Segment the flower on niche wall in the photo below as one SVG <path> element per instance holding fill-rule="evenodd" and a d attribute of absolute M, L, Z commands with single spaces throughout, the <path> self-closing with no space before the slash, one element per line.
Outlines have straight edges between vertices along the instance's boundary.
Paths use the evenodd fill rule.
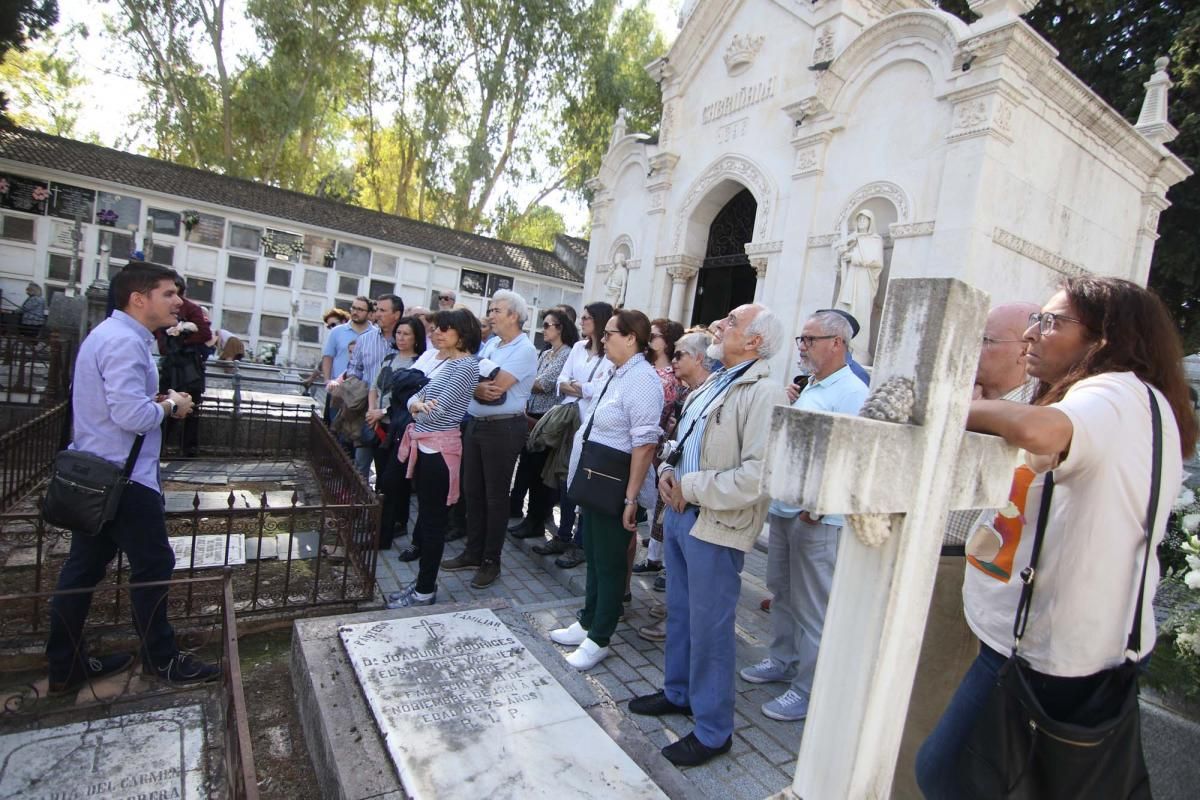
<path fill-rule="evenodd" d="M 47 200 L 49 197 L 49 190 L 45 187 L 40 186 L 33 189 L 31 195 L 33 200 L 40 202 Z"/>
<path fill-rule="evenodd" d="M 109 209 L 102 209 L 97 214 L 97 220 L 99 224 L 111 226 L 115 225 L 120 215 L 116 211 Z"/>
<path fill-rule="evenodd" d="M 8 194 L 10 186 L 8 180 L 0 177 L 0 194 Z"/>

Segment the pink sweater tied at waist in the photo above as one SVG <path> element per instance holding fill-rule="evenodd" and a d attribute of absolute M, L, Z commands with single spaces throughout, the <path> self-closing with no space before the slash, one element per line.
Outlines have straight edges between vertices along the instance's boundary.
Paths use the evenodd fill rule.
<path fill-rule="evenodd" d="M 409 479 L 413 478 L 418 451 L 418 443 L 424 443 L 427 447 L 435 449 L 443 456 L 449 475 L 449 488 L 446 505 L 450 506 L 458 501 L 460 489 L 459 483 L 460 465 L 462 454 L 462 442 L 460 430 L 456 428 L 452 430 L 425 432 L 415 430 L 415 423 L 411 423 L 406 426 L 398 453 L 398 461 L 407 462 L 407 470 L 406 474 Z"/>

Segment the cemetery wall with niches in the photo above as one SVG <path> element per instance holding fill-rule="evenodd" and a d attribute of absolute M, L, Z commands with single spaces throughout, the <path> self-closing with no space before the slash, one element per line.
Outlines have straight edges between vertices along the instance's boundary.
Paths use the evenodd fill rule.
<path fill-rule="evenodd" d="M 518 291 L 537 309 L 565 302 L 579 307 L 587 243 L 564 236 L 554 252 L 529 248 L 250 182 L 190 169 L 105 148 L 16 129 L 0 131 L 0 306 L 11 311 L 23 302 L 28 281 L 41 285 L 48 301 L 80 280 L 86 286 L 111 276 L 138 250 L 149 260 L 169 264 L 187 278 L 190 298 L 210 309 L 214 325 L 241 337 L 255 354 L 265 345 L 276 346 L 281 360 L 302 367 L 319 363 L 325 331 L 320 315 L 332 305 L 347 309 L 356 295 L 398 294 L 408 306 L 436 307 L 437 293 L 454 290 L 459 302 L 480 316 L 486 311 L 486 297 L 500 287 Z M 79 173 L 64 173 L 56 164 L 78 164 Z M 127 175 L 128 185 L 95 176 Z"/>

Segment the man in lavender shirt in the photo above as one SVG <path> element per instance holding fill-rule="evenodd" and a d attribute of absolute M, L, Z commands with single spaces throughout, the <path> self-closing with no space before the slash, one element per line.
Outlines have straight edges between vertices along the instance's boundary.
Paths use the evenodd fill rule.
<path fill-rule="evenodd" d="M 119 547 L 129 563 L 131 584 L 169 580 L 176 562 L 168 541 L 159 475 L 160 427 L 166 417 L 181 419 L 193 411 L 193 398 L 172 388 L 164 395 L 156 395 L 159 375 L 151 354 L 155 330 L 175 324 L 182 301 L 175 282 L 180 278 L 172 268 L 133 260 L 112 280 L 116 310 L 82 342 L 76 363 L 72 399 L 74 439 L 69 446 L 119 464 L 126 463 L 138 434 L 145 436 L 129 482 L 122 494 L 116 517 L 94 537 L 75 532 L 57 584 L 58 590 L 90 589 L 102 580 Z M 69 693 L 87 682 L 128 668 L 134 660 L 131 654 L 89 656 L 82 632 L 91 602 L 91 593 L 56 595 L 52 601 L 47 651 L 50 695 Z M 142 671 L 174 686 L 213 681 L 221 671 L 178 649 L 173 629 L 166 618 L 166 586 L 131 590 L 131 608 L 134 626 L 141 640 Z"/>

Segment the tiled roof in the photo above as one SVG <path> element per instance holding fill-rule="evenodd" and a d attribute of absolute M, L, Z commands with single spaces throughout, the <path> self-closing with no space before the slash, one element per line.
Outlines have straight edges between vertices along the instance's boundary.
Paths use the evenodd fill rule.
<path fill-rule="evenodd" d="M 104 147 L 19 128 L 0 128 L 0 158 L 218 205 L 404 245 L 567 281 L 582 282 L 583 276 L 550 251 L 528 247 L 287 190 L 244 179 L 235 178 Z"/>

